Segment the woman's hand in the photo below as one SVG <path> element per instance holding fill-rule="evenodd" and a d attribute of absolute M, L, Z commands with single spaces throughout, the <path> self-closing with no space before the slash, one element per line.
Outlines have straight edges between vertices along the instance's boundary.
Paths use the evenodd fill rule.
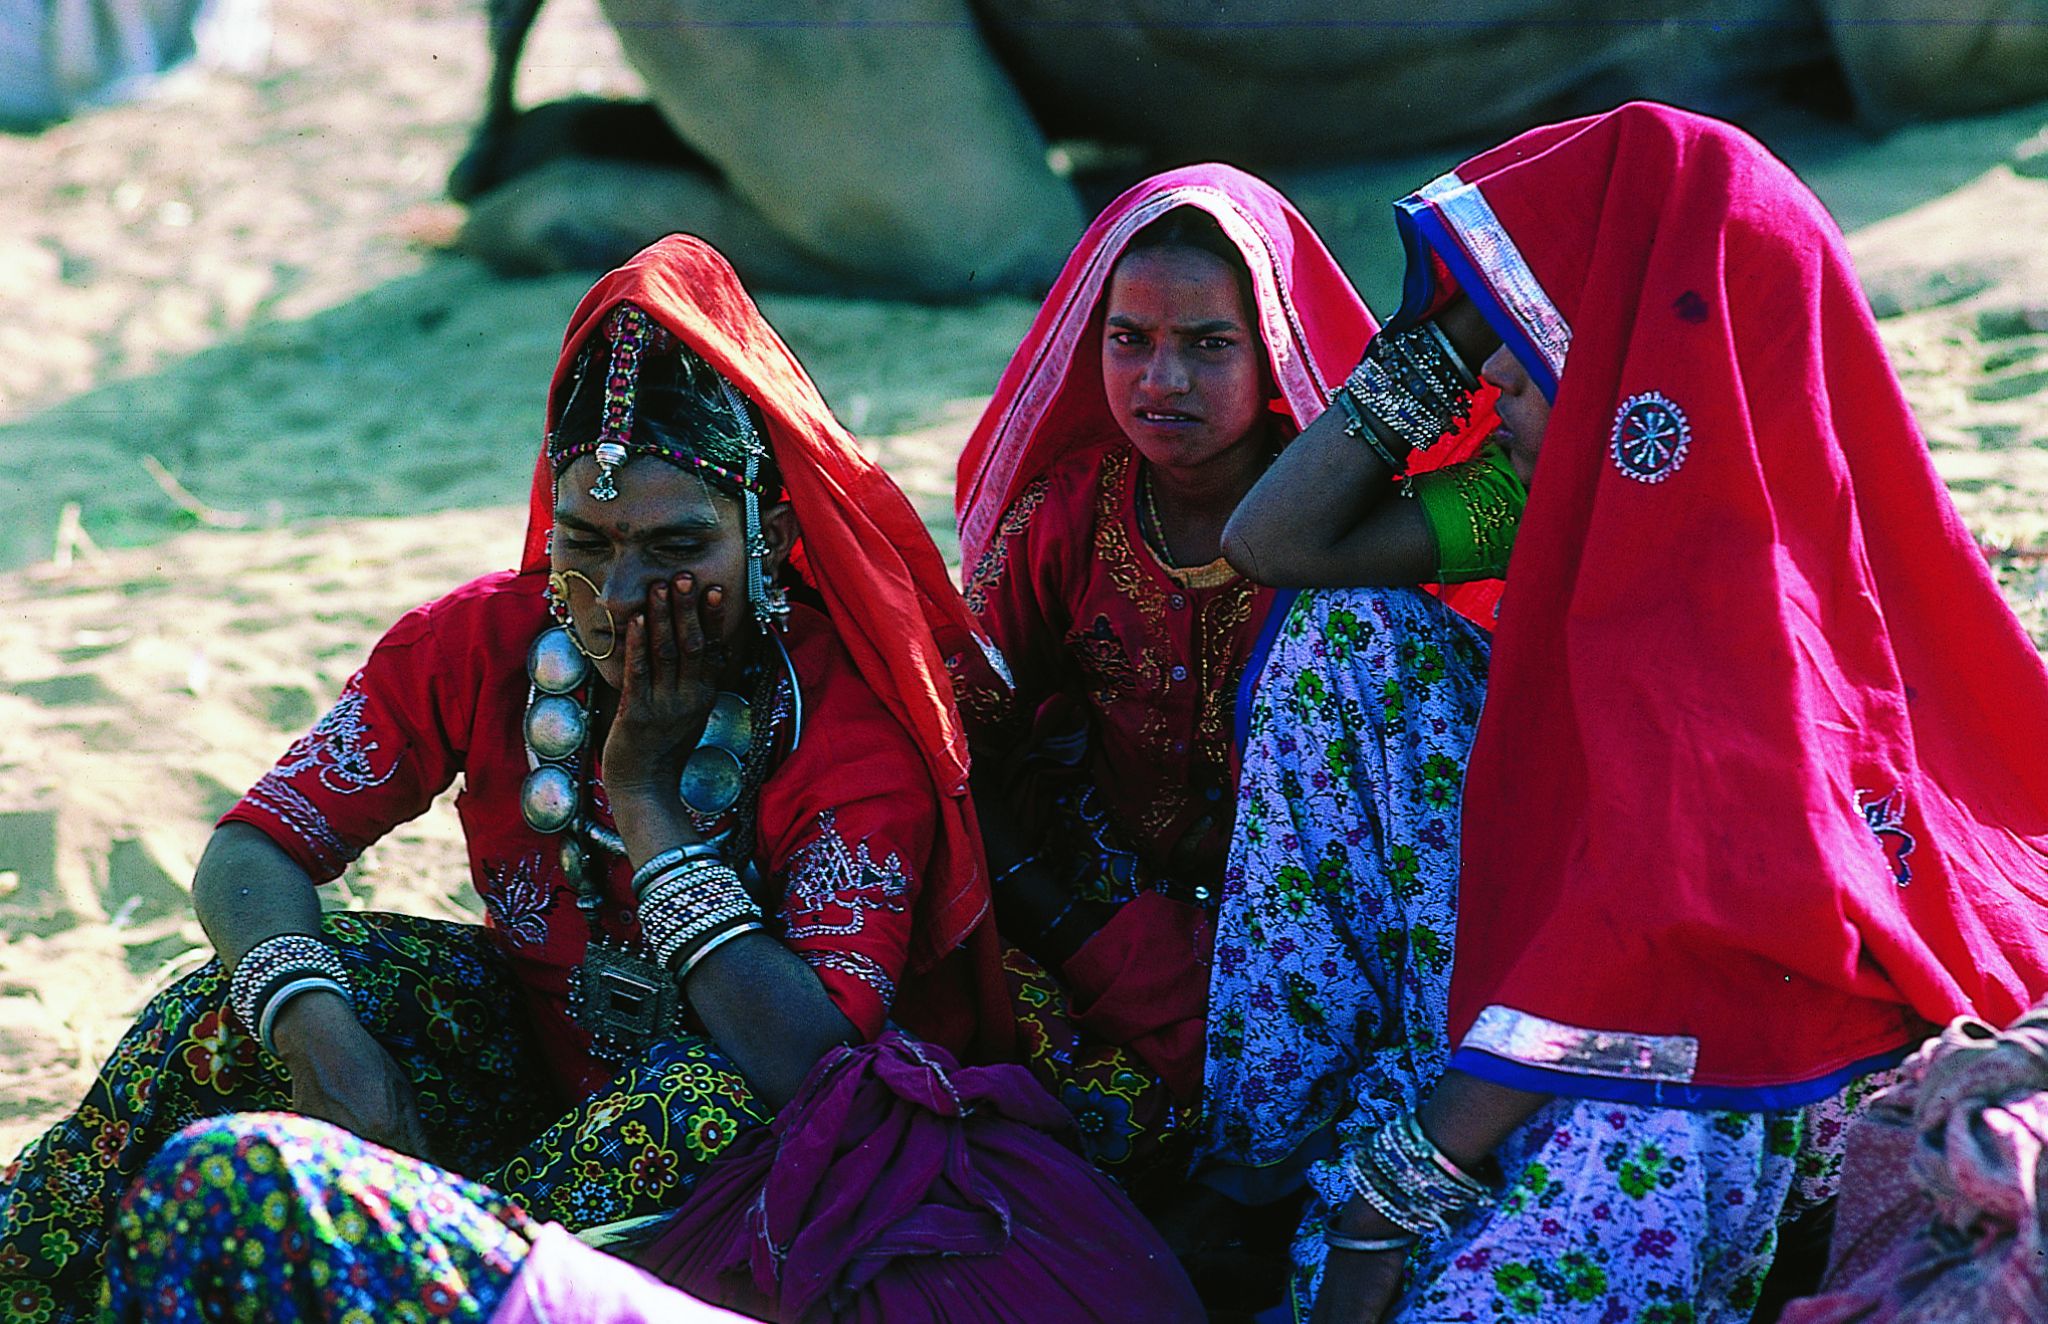
<path fill-rule="evenodd" d="M 699 739 L 718 690 L 713 655 L 723 634 L 726 593 L 722 586 L 711 585 L 699 593 L 693 577 L 686 573 L 650 584 L 644 608 L 627 619 L 621 696 L 603 751 L 603 778 L 614 805 L 622 798 L 654 796 L 664 804 L 675 799 L 682 764 Z"/>
<path fill-rule="evenodd" d="M 1381 1252 L 1351 1251 L 1329 1248 L 1310 1324 L 1375 1324 L 1389 1311 L 1400 1291 L 1407 1253 L 1401 1249 Z M 1354 1197 L 1340 1213 L 1334 1225 L 1342 1236 L 1373 1240 L 1403 1236 L 1403 1230 L 1388 1222 L 1361 1199 Z"/>
<path fill-rule="evenodd" d="M 409 1080 L 387 1051 L 362 1026 L 348 1002 L 337 995 L 319 991 L 302 994 L 280 1010 L 272 1037 L 290 1075 L 293 1111 L 342 1126 L 366 1140 L 423 1159 L 433 1159 Z"/>

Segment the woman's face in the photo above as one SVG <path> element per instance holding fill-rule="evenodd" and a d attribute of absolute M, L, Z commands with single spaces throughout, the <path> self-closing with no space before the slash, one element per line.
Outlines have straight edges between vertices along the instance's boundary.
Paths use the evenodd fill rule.
<path fill-rule="evenodd" d="M 618 689 L 623 673 L 624 626 L 632 614 L 645 610 L 651 584 L 689 574 L 699 595 L 715 585 L 723 589 L 722 640 L 729 647 L 753 624 L 746 602 L 746 554 L 740 501 L 717 491 L 694 474 L 652 456 L 636 455 L 613 472 L 618 497 L 601 503 L 588 493 L 601 474 L 595 459 L 586 455 L 573 461 L 556 482 L 551 568 L 569 575 L 568 603 L 574 628 L 604 682 Z M 763 566 L 772 581 L 793 542 L 796 530 L 792 508 L 785 503 L 762 507 L 763 531 L 772 553 Z"/>
<path fill-rule="evenodd" d="M 1511 463 L 1525 484 L 1531 480 L 1551 411 L 1551 404 L 1518 359 L 1507 346 L 1501 345 L 1485 360 L 1479 375 L 1483 381 L 1498 388 L 1499 394 L 1496 409 L 1502 423 L 1492 438 L 1506 450 Z"/>
<path fill-rule="evenodd" d="M 1113 272 L 1106 300 L 1102 359 L 1104 388 L 1112 414 L 1131 443 L 1150 463 L 1165 469 L 1196 470 L 1247 440 L 1264 417 L 1266 400 L 1264 352 L 1236 273 L 1222 257 L 1189 246 L 1140 249 L 1123 257 Z"/>

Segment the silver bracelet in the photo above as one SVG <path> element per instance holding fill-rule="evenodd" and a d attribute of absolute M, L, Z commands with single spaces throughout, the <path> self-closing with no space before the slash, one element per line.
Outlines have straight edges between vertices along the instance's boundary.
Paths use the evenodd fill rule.
<path fill-rule="evenodd" d="M 636 897 L 642 894 L 657 875 L 678 865 L 698 861 L 721 862 L 717 848 L 709 843 L 702 841 L 660 852 L 649 859 L 633 872 L 630 888 Z"/>
<path fill-rule="evenodd" d="M 324 940 L 305 934 L 280 934 L 256 944 L 237 961 L 229 977 L 228 1005 L 247 1032 L 257 1032 L 266 998 L 271 990 L 294 977 L 315 975 L 324 976 L 341 985 L 345 992 L 349 989 L 347 967 L 338 955 Z"/>
<path fill-rule="evenodd" d="M 1336 1229 L 1334 1219 L 1324 1222 L 1323 1241 L 1332 1249 L 1362 1253 L 1382 1253 L 1407 1249 L 1415 1244 L 1418 1238 L 1411 1233 L 1388 1238 L 1374 1239 L 1352 1238 L 1341 1233 Z"/>
<path fill-rule="evenodd" d="M 765 931 L 765 926 L 757 920 L 749 920 L 712 937 L 687 956 L 675 974 L 678 981 L 685 980 L 697 966 L 714 951 L 731 941 L 747 933 Z"/>
<path fill-rule="evenodd" d="M 346 1001 L 352 1002 L 349 990 L 339 982 L 324 975 L 307 975 L 290 980 L 269 994 L 257 1019 L 257 1036 L 263 1050 L 274 1058 L 278 1055 L 272 1038 L 277 1017 L 287 1004 L 303 993 L 322 990 L 336 993 Z"/>

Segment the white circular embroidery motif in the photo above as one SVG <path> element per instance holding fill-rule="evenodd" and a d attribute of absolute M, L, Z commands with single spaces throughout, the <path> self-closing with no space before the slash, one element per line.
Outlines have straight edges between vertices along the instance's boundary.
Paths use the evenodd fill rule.
<path fill-rule="evenodd" d="M 1677 471 L 1687 456 L 1691 431 L 1683 412 L 1672 400 L 1655 391 L 1630 396 L 1619 409 L 1612 433 L 1611 455 L 1617 468 L 1626 476 L 1647 483 L 1660 483 Z"/>

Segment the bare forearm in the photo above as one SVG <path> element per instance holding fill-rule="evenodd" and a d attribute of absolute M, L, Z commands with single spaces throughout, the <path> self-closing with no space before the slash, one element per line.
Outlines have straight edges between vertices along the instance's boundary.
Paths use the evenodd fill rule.
<path fill-rule="evenodd" d="M 778 1108 L 788 1101 L 820 1057 L 833 1046 L 856 1041 L 860 1036 L 832 1002 L 814 971 L 779 942 L 764 933 L 751 933 L 722 944 L 690 971 L 684 986 L 689 1002 L 720 1049 L 730 1057 L 762 1097 Z M 615 819 L 635 867 L 667 850 L 701 841 L 679 803 L 667 791 L 643 788 L 613 793 Z"/>
<path fill-rule="evenodd" d="M 317 889 L 311 878 L 263 832 L 246 824 L 233 822 L 218 827 L 210 839 L 193 876 L 193 906 L 203 929 L 224 964 L 231 969 L 253 947 L 272 936 L 295 933 L 317 935 L 320 931 L 320 908 Z"/>
<path fill-rule="evenodd" d="M 710 1034 L 768 1103 L 778 1110 L 790 1100 L 816 1063 L 833 1047 L 858 1042 L 861 1035 L 832 1002 L 814 971 L 792 952 L 766 933 L 751 933 L 717 948 L 692 970 L 684 986 L 687 998 Z"/>
<path fill-rule="evenodd" d="M 1334 562 L 1346 540 L 1395 495 L 1391 471 L 1370 447 L 1345 433 L 1343 412 L 1332 409 L 1310 424 L 1277 458 L 1237 507 L 1223 532 L 1223 551 L 1234 567 L 1256 581 L 1275 585 L 1306 586 L 1359 582 L 1354 568 Z"/>
<path fill-rule="evenodd" d="M 1555 1096 L 1511 1089 L 1456 1070 L 1447 1071 L 1417 1110 L 1424 1131 L 1440 1150 L 1467 1171 L 1478 1173 L 1505 1139 Z"/>

